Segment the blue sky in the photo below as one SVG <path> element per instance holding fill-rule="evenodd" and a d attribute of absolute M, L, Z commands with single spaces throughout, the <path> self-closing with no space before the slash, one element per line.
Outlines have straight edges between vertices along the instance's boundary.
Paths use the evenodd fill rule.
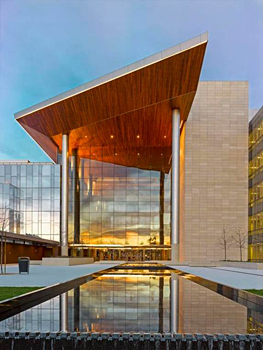
<path fill-rule="evenodd" d="M 0 0 L 0 133 L 0 160 L 28 159 L 34 161 L 48 161 L 49 159 L 14 120 L 14 113 L 81 84 L 206 31 L 209 31 L 209 42 L 203 67 L 201 80 L 248 80 L 250 84 L 250 108 L 259 108 L 263 103 L 263 0 L 209 0 L 205 1 L 193 0 L 174 1 L 128 0 L 109 1 L 67 0 Z"/>

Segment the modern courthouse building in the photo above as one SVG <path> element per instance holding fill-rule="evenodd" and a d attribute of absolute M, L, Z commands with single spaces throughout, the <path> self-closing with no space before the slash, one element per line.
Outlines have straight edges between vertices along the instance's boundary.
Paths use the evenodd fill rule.
<path fill-rule="evenodd" d="M 5 162 L 0 165 L 1 190 L 7 201 L 16 193 L 20 208 L 17 218 L 21 221 L 8 229 L 31 234 L 47 239 L 61 241 L 61 255 L 68 254 L 93 257 L 97 259 L 137 261 L 150 260 L 167 260 L 191 262 L 204 262 L 221 260 L 224 254 L 218 243 L 224 227 L 231 229 L 240 228 L 247 231 L 248 223 L 248 83 L 244 81 L 199 81 L 208 40 L 207 33 L 182 43 L 15 114 L 15 119 L 51 159 L 52 163 Z M 239 256 L 238 248 L 228 251 L 229 257 L 236 260 Z"/>

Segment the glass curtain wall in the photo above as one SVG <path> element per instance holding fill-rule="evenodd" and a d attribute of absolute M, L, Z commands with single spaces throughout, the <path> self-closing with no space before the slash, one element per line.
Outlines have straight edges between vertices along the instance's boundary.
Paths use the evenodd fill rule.
<path fill-rule="evenodd" d="M 263 137 L 262 139 L 263 131 L 263 107 L 259 111 L 250 122 L 249 127 L 249 226 L 248 231 L 249 235 L 248 240 L 249 248 L 248 253 L 249 260 L 254 261 L 263 261 Z"/>
<path fill-rule="evenodd" d="M 20 230 L 23 225 L 23 217 L 20 212 L 20 199 L 21 193 L 20 189 L 12 185 L 7 183 L 2 183 L 4 184 L 0 184 L 0 230 L 8 232 L 20 233 Z"/>
<path fill-rule="evenodd" d="M 15 188 L 19 189 L 20 196 L 20 214 L 22 222 L 20 226 L 20 233 L 35 235 L 47 239 L 59 241 L 60 237 L 60 165 L 47 163 L 28 163 L 24 164 L 16 163 L 7 164 L 0 164 L 0 184 L 7 184 L 11 186 L 10 188 Z M 14 231 L 18 233 L 15 228 Z"/>
<path fill-rule="evenodd" d="M 170 245 L 171 201 L 171 183 L 170 174 L 163 170 L 145 169 L 140 168 L 140 157 L 138 153 L 138 166 L 128 167 L 104 161 L 102 156 L 99 160 L 70 157 L 70 172 L 69 239 L 70 243 L 94 248 L 105 247 L 105 252 L 111 248 L 138 248 L 156 248 Z M 128 260 L 135 260 L 133 253 L 128 259 L 119 252 L 114 252 L 118 255 L 110 258 L 119 259 L 124 258 Z M 148 254 L 144 250 L 138 260 L 144 260 L 143 254 Z M 90 154 L 95 154 L 94 148 L 90 148 Z M 102 252 L 99 257 L 103 260 L 104 256 Z M 76 227 L 79 227 L 79 232 L 76 232 Z M 154 158 L 149 158 L 148 163 Z M 98 148 L 96 148 L 96 154 L 98 154 Z M 129 153 L 123 150 L 123 154 Z M 99 151 L 103 152 L 103 147 Z"/>

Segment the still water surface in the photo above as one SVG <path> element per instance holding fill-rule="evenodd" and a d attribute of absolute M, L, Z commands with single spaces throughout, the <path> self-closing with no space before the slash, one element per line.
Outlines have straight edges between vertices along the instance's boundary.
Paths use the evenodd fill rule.
<path fill-rule="evenodd" d="M 56 332 L 61 330 L 87 332 L 168 332 L 172 331 L 180 333 L 262 333 L 262 313 L 254 310 L 254 305 L 251 309 L 219 294 L 184 277 L 179 276 L 170 270 L 155 271 L 145 270 L 122 270 L 118 269 L 79 286 L 69 291 L 0 322 L 0 331 L 27 331 Z"/>

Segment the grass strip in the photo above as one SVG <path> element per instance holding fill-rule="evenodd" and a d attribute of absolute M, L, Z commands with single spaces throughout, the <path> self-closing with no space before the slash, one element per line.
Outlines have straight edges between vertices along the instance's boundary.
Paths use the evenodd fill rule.
<path fill-rule="evenodd" d="M 248 289 L 245 291 L 261 296 L 263 296 L 263 290 L 262 289 L 256 290 L 258 289 Z"/>
<path fill-rule="evenodd" d="M 43 288 L 44 287 L 0 287 L 0 301 L 22 295 L 27 293 L 30 292 Z"/>

